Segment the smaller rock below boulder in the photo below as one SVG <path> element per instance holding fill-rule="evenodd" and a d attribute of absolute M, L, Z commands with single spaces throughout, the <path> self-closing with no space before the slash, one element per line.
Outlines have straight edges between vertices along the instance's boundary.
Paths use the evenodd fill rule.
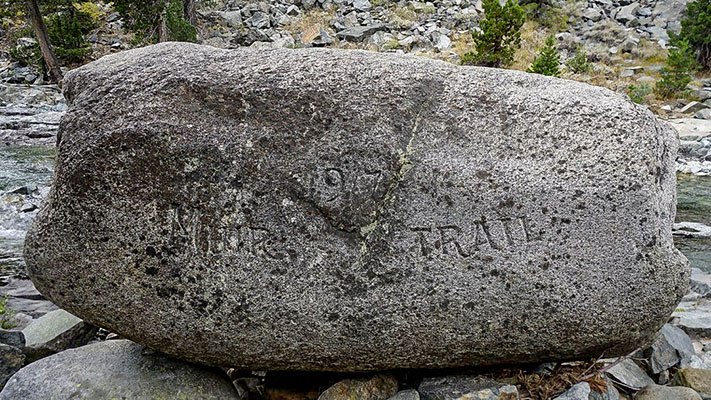
<path fill-rule="evenodd" d="M 704 297 L 711 297 L 711 274 L 707 274 L 698 268 L 692 268 L 691 271 L 690 288 Z M 711 237 L 711 228 L 709 228 L 709 237 Z"/>
<path fill-rule="evenodd" d="M 691 338 L 698 338 L 711 337 L 711 312 L 707 309 L 692 309 L 681 312 L 674 311 L 673 315 L 675 318 L 673 324 L 685 331 Z"/>
<path fill-rule="evenodd" d="M 701 223 L 693 222 L 687 222 L 683 221 L 678 223 L 673 223 L 673 234 L 676 236 L 699 238 L 711 238 L 711 227 Z M 687 144 L 687 149 L 693 149 L 692 152 L 695 150 L 697 153 L 704 145 L 694 140 L 695 148 Z M 693 281 L 692 284 L 692 289 L 696 290 L 693 286 Z M 697 291 L 702 294 L 706 292 Z"/>
<path fill-rule="evenodd" d="M 700 119 L 711 119 L 711 108 L 707 108 L 696 112 L 693 117 L 693 118 Z"/>
<path fill-rule="evenodd" d="M 425 378 L 420 385 L 418 389 L 422 400 L 445 400 L 470 399 L 501 400 L 518 399 L 518 392 L 515 386 L 501 383 L 487 377 L 482 376 L 454 375 L 455 376 L 433 377 Z"/>
<path fill-rule="evenodd" d="M 399 392 L 393 396 L 388 399 L 389 400 L 420 400 L 420 396 L 418 392 L 417 391 L 413 389 L 408 389 L 410 390 L 404 390 Z"/>
<path fill-rule="evenodd" d="M 672 386 L 683 386 L 692 389 L 701 395 L 702 399 L 711 398 L 711 370 L 691 368 L 686 367 L 680 370 L 676 373 L 671 383 Z"/>
<path fill-rule="evenodd" d="M 591 387 L 590 396 L 589 394 L 588 400 L 620 400 L 621 398 L 619 393 L 617 389 L 613 385 L 609 379 L 605 378 L 606 386 L 604 391 L 598 391 L 596 387 Z"/>
<path fill-rule="evenodd" d="M 377 375 L 367 380 L 348 379 L 339 382 L 330 387 L 319 396 L 317 400 L 335 400 L 348 399 L 371 400 L 385 400 L 396 394 L 398 389 L 398 385 L 397 381 L 394 377 L 387 375 Z"/>
<path fill-rule="evenodd" d="M 63 310 L 59 309 L 48 313 L 30 323 L 22 332 L 26 341 L 24 350 L 27 357 L 30 362 L 64 350 L 85 345 L 95 336 L 98 328 L 86 323 L 79 318 Z"/>
<path fill-rule="evenodd" d="M 12 346 L 18 348 L 23 348 L 25 345 L 25 339 L 23 334 L 21 331 L 0 329 L 0 344 L 4 344 Z"/>
<path fill-rule="evenodd" d="M 38 318 L 47 313 L 57 309 L 57 306 L 47 300 L 37 291 L 32 282 L 28 279 L 22 279 L 10 278 L 8 284 L 3 287 L 3 292 L 8 298 L 7 307 L 15 312 L 16 315 L 23 314 L 33 318 Z M 15 328 L 19 327 L 16 324 Z M 17 321 L 13 321 L 15 324 Z"/>
<path fill-rule="evenodd" d="M 35 362 L 23 368 L 10 379 L 0 395 L 0 400 L 22 399 L 29 400 L 64 399 L 72 398 L 91 399 L 179 399 L 228 400 L 237 398 L 236 392 L 228 378 L 219 371 L 171 359 L 163 355 L 151 352 L 145 352 L 143 347 L 128 340 L 117 340 L 97 343 L 59 353 Z"/>
<path fill-rule="evenodd" d="M 2 388 L 9 379 L 24 365 L 25 357 L 21 350 L 12 346 L 4 344 L 0 344 L 0 388 Z"/>
<path fill-rule="evenodd" d="M 581 382 L 576 384 L 569 389 L 561 395 L 555 398 L 555 400 L 588 400 L 591 393 L 591 388 L 587 382 Z"/>
<path fill-rule="evenodd" d="M 623 385 L 634 390 L 638 390 L 644 387 L 654 384 L 654 381 L 633 361 L 629 359 L 626 359 L 609 369 L 608 373 L 615 381 L 619 382 Z"/>
<path fill-rule="evenodd" d="M 694 101 L 692 101 L 679 110 L 679 113 L 684 114 L 688 114 L 695 113 L 702 110 L 710 108 L 708 106 L 702 103 Z"/>
<path fill-rule="evenodd" d="M 691 340 L 687 334 L 679 328 L 669 324 L 665 324 L 662 329 L 660 335 L 654 343 L 644 352 L 649 361 L 649 365 L 652 373 L 656 375 L 661 373 L 666 370 L 683 362 L 687 362 L 695 352 Z"/>
<path fill-rule="evenodd" d="M 27 186 L 22 186 L 14 188 L 8 191 L 8 193 L 15 194 L 29 195 L 38 190 L 37 186 L 35 185 L 25 185 Z"/>
<path fill-rule="evenodd" d="M 644 388 L 637 393 L 634 398 L 636 400 L 668 400 L 672 399 L 677 400 L 701 400 L 701 396 L 692 389 L 684 387 L 670 387 L 658 385 L 651 385 Z"/>

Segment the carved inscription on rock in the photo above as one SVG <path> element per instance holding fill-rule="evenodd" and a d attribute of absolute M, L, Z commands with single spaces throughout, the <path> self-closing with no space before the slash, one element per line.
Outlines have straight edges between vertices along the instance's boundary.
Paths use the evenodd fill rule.
<path fill-rule="evenodd" d="M 421 256 L 428 256 L 438 254 L 449 254 L 467 258 L 479 252 L 486 251 L 506 250 L 514 246 L 521 245 L 541 239 L 532 233 L 527 217 L 510 217 L 491 219 L 481 217 L 465 223 L 461 222 L 454 224 L 438 224 L 427 226 L 410 226 L 409 228 Z"/>
<path fill-rule="evenodd" d="M 281 260 L 288 258 L 292 260 L 296 259 L 296 253 L 284 249 L 284 238 L 266 227 L 237 220 L 235 216 L 226 215 L 218 219 L 214 214 L 200 212 L 199 210 L 185 211 L 178 209 L 170 209 L 167 216 L 170 223 L 170 237 L 181 243 L 188 252 L 208 254 L 233 253 L 238 250 L 266 259 Z"/>
<path fill-rule="evenodd" d="M 353 229 L 369 223 L 381 200 L 385 196 L 389 180 L 387 172 L 376 168 L 360 167 L 325 166 L 316 168 L 312 171 L 307 179 L 307 199 L 337 223 L 348 229 Z"/>

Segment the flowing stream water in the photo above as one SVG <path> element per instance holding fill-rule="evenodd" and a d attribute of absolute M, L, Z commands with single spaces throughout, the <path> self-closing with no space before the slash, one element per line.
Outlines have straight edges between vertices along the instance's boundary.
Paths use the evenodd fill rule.
<path fill-rule="evenodd" d="M 677 174 L 677 211 L 676 222 L 697 222 L 711 227 L 711 176 L 699 176 L 687 174 Z M 674 237 L 675 245 L 689 260 L 691 267 L 695 267 L 711 274 L 711 238 L 698 238 Z"/>
<path fill-rule="evenodd" d="M 10 276 L 24 276 L 24 263 L 22 257 L 22 248 L 25 234 L 32 219 L 37 213 L 36 208 L 49 191 L 54 167 L 55 149 L 47 147 L 8 147 L 0 149 L 0 280 L 5 279 Z"/>

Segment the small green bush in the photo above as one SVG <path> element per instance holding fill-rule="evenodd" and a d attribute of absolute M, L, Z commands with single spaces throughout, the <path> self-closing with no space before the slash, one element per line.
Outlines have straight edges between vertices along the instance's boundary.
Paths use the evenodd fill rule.
<path fill-rule="evenodd" d="M 169 40 L 195 42 L 197 38 L 197 29 L 184 19 L 183 2 L 179 0 L 170 0 L 166 2 L 162 0 L 147 0 L 143 1 L 129 0 L 115 0 L 113 4 L 116 11 L 122 16 L 127 28 L 135 33 L 133 44 L 154 43 L 158 41 L 158 31 L 162 16 L 165 20 Z"/>
<path fill-rule="evenodd" d="M 45 66 L 39 45 L 36 42 L 34 45 L 28 46 L 21 46 L 15 45 L 10 48 L 8 53 L 11 60 L 17 62 L 22 66 L 28 66 L 45 76 Z M 19 38 L 26 37 L 35 38 L 34 32 L 30 26 L 28 26 L 14 31 L 9 34 L 8 41 L 15 44 Z"/>
<path fill-rule="evenodd" d="M 526 18 L 537 22 L 542 26 L 557 31 L 563 31 L 567 30 L 572 17 L 565 12 L 558 4 L 548 0 L 519 0 L 519 4 L 523 7 L 526 13 Z"/>
<path fill-rule="evenodd" d="M 559 64 L 560 66 L 560 57 L 557 50 L 554 36 L 550 35 L 546 40 L 540 54 L 536 57 L 531 65 L 527 70 L 527 72 L 540 74 L 548 76 L 554 76 L 556 77 L 560 75 Z"/>
<path fill-rule="evenodd" d="M 92 51 L 85 40 L 81 25 L 78 17 L 62 13 L 53 16 L 48 25 L 48 33 L 55 52 L 60 59 L 67 63 L 79 63 L 85 60 Z"/>
<path fill-rule="evenodd" d="M 662 79 L 654 86 L 654 92 L 658 98 L 670 98 L 689 95 L 687 86 L 691 81 L 691 72 L 695 71 L 699 66 L 695 58 L 695 53 L 686 39 L 680 39 L 675 42 L 676 47 L 670 50 L 665 67 L 661 70 Z"/>
<path fill-rule="evenodd" d="M 73 3 L 74 8 L 79 12 L 84 15 L 85 15 L 95 23 L 97 23 L 104 17 L 104 13 L 99 8 L 98 4 L 91 1 L 84 2 L 78 3 Z"/>
<path fill-rule="evenodd" d="M 583 49 L 579 48 L 576 52 L 575 56 L 566 61 L 566 67 L 573 73 L 580 74 L 589 72 L 591 68 L 591 64 L 588 60 L 587 55 Z"/>
<path fill-rule="evenodd" d="M 490 67 L 510 66 L 516 51 L 520 46 L 521 42 L 520 30 L 525 21 L 525 11 L 514 0 L 509 0 L 502 6 L 498 0 L 484 0 L 483 5 L 485 12 L 485 19 L 479 22 L 482 32 L 472 31 L 476 51 L 466 53 L 462 56 L 461 63 L 479 65 Z"/>
<path fill-rule="evenodd" d="M 38 43 L 33 45 L 31 46 L 22 46 L 24 47 L 16 46 L 9 48 L 9 55 L 12 60 L 19 63 L 23 66 L 29 66 L 37 69 L 42 61 L 42 57 Z"/>
<path fill-rule="evenodd" d="M 166 24 L 169 34 L 169 39 L 174 41 L 189 42 L 197 42 L 197 29 L 183 18 L 183 1 L 171 0 L 169 3 L 168 9 L 166 12 Z"/>
<path fill-rule="evenodd" d="M 642 104 L 646 103 L 645 97 L 651 93 L 652 89 L 647 83 L 642 83 L 637 86 L 635 85 L 629 85 L 627 89 L 627 93 L 630 98 L 633 102 L 638 104 Z"/>
<path fill-rule="evenodd" d="M 0 299 L 0 328 L 5 329 L 10 329 L 14 327 L 14 324 L 10 321 L 14 315 L 14 311 L 13 311 L 7 307 L 8 298 L 5 296 Z"/>

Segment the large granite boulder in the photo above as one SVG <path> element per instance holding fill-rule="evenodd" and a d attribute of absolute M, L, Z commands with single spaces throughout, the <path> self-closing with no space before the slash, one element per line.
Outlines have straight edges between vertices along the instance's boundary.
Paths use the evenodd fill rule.
<path fill-rule="evenodd" d="M 141 346 L 128 340 L 118 340 L 98 343 L 64 351 L 32 363 L 19 370 L 8 382 L 0 394 L 0 400 L 124 399 L 141 400 L 174 399 L 234 400 L 238 398 L 235 390 L 228 378 L 218 370 L 190 364 L 148 351 Z"/>
<path fill-rule="evenodd" d="M 622 354 L 651 342 L 687 288 L 689 272 L 685 259 L 672 245 L 671 227 L 675 212 L 675 132 L 643 108 L 608 90 L 570 81 L 513 71 L 464 67 L 414 57 L 356 51 L 308 50 L 224 50 L 190 44 L 167 43 L 108 56 L 68 73 L 64 88 L 71 107 L 61 122 L 55 182 L 28 235 L 25 252 L 28 271 L 39 290 L 57 304 L 88 322 L 180 358 L 210 364 L 252 369 L 363 370 L 530 362 Z"/>

